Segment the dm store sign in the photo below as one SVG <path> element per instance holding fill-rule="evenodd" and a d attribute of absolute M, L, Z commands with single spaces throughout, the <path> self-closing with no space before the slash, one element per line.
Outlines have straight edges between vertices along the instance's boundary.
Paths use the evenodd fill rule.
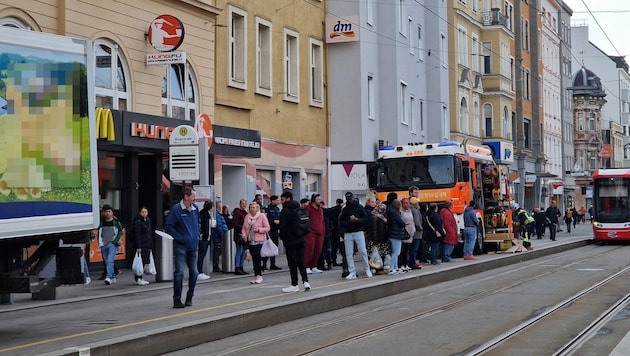
<path fill-rule="evenodd" d="M 328 16 L 326 19 L 326 43 L 351 42 L 359 41 L 359 21 L 358 17 L 346 17 Z"/>

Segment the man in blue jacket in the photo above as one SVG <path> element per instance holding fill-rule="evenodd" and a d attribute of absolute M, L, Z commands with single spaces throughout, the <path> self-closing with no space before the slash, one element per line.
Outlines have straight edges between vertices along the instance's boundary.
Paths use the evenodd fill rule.
<path fill-rule="evenodd" d="M 174 238 L 175 267 L 173 280 L 174 290 L 174 308 L 183 308 L 186 306 L 192 306 L 192 301 L 198 275 L 197 264 L 198 241 L 200 238 L 200 220 L 198 208 L 194 204 L 195 196 L 195 191 L 190 187 L 183 187 L 183 199 L 172 207 L 165 226 L 166 232 Z M 181 302 L 182 289 L 183 289 L 184 264 L 185 262 L 189 270 L 189 274 L 188 289 L 185 304 Z"/>

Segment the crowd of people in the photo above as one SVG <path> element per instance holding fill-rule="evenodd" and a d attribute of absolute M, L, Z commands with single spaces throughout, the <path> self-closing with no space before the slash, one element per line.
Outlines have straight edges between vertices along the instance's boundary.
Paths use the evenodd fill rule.
<path fill-rule="evenodd" d="M 189 187 L 183 187 L 183 199 L 172 207 L 165 223 L 165 231 L 174 238 L 174 308 L 182 308 L 192 305 L 196 281 L 210 279 L 210 270 L 204 272 L 204 261 L 210 248 L 213 272 L 223 272 L 219 263 L 224 234 L 232 229 L 235 246 L 234 264 L 236 276 L 251 274 L 243 268 L 247 255 L 251 256 L 253 277 L 250 284 L 263 284 L 263 272 L 267 270 L 280 270 L 275 256 L 261 256 L 263 245 L 268 238 L 277 246 L 282 240 L 290 273 L 290 285 L 281 291 L 289 293 L 299 291 L 299 277 L 306 292 L 310 289 L 309 276 L 341 267 L 341 277 L 350 280 L 363 276 L 369 278 L 376 274 L 399 274 L 422 268 L 423 264 L 435 265 L 454 261 L 453 252 L 459 240 L 459 227 L 452 212 L 453 202 L 447 200 L 439 210 L 436 203 L 420 203 L 418 187 L 413 186 L 408 189 L 409 196 L 400 197 L 392 191 L 383 202 L 369 196 L 363 206 L 352 192 L 344 193 L 345 200 L 337 199 L 333 207 L 326 207 L 319 194 L 313 194 L 310 199 L 294 200 L 291 192 L 270 196 L 269 206 L 263 207 L 263 196 L 258 193 L 251 202 L 241 198 L 238 207 L 232 210 L 219 202 L 206 201 L 201 210 L 195 204 L 195 191 Z M 529 247 L 534 236 L 541 240 L 548 229 L 550 239 L 554 241 L 562 219 L 568 232 L 579 222 L 585 222 L 586 210 L 567 209 L 562 215 L 555 202 L 545 210 L 535 209 L 530 213 L 513 201 L 510 206 L 515 220 L 520 226 L 525 247 Z M 114 217 L 110 206 L 106 205 L 102 209 L 103 218 L 98 230 L 98 239 L 104 262 L 104 283 L 110 285 L 116 282 L 114 259 L 122 234 L 122 224 Z M 130 235 L 136 253 L 145 267 L 151 262 L 153 229 L 145 206 L 134 219 Z M 477 205 L 472 200 L 463 212 L 463 260 L 475 260 L 474 251 L 480 222 L 476 213 Z M 182 304 L 184 271 L 188 269 L 188 289 Z M 150 284 L 141 275 L 135 274 L 135 283 L 139 285 Z M 355 254 L 359 258 L 360 264 L 355 266 Z"/>

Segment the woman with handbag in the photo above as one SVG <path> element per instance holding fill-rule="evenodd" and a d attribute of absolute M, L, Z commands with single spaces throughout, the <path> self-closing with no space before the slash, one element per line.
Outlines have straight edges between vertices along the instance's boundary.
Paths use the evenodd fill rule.
<path fill-rule="evenodd" d="M 399 260 L 398 264 L 402 272 L 407 272 L 412 270 L 411 266 L 415 266 L 415 261 L 408 260 L 410 247 L 413 241 L 413 237 L 415 233 L 415 225 L 414 220 L 413 213 L 410 207 L 410 199 L 406 197 L 401 200 L 402 209 L 401 207 L 401 216 L 406 225 L 403 232 L 403 236 L 401 252 L 399 256 Z"/>
<path fill-rule="evenodd" d="M 267 234 L 270 230 L 270 226 L 266 215 L 260 212 L 260 205 L 256 202 L 251 202 L 249 205 L 249 214 L 245 217 L 243 226 L 241 232 L 246 243 L 249 243 L 249 250 L 252 257 L 255 277 L 250 283 L 253 284 L 260 284 L 263 282 L 262 273 L 262 264 L 261 249 L 263 244 L 267 238 Z"/>
<path fill-rule="evenodd" d="M 406 225 L 402 218 L 400 211 L 402 207 L 401 201 L 395 198 L 387 208 L 386 213 L 388 229 L 388 237 L 392 247 L 392 252 L 390 264 L 390 270 L 389 274 L 399 274 L 401 271 L 398 266 L 398 258 L 400 254 L 402 246 L 402 241 L 404 237 L 403 230 Z"/>

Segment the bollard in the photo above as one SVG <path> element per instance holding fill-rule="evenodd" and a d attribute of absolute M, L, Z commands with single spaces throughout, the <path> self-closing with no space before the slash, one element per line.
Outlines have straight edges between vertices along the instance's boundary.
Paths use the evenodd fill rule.
<path fill-rule="evenodd" d="M 154 252 L 154 259 L 156 266 L 157 273 L 156 278 L 156 282 L 171 281 L 173 280 L 174 266 L 173 241 L 173 236 L 161 231 L 156 230 L 156 240 Z"/>
<path fill-rule="evenodd" d="M 234 258 L 235 252 L 235 245 L 233 241 L 233 233 L 235 232 L 231 229 L 223 234 L 222 251 L 222 255 L 221 259 L 222 265 L 222 273 L 233 273 L 235 270 Z"/>

